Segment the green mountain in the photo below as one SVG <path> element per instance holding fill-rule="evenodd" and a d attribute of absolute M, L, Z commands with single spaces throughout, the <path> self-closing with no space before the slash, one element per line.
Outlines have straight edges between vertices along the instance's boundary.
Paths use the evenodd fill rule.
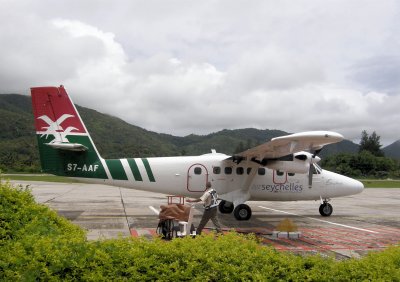
<path fill-rule="evenodd" d="M 21 170 L 29 167 L 33 170 L 37 170 L 39 165 L 38 162 L 38 155 L 37 144 L 34 132 L 33 117 L 31 107 L 31 102 L 28 96 L 12 94 L 10 95 L 0 95 L 0 169 L 4 171 L 8 168 L 12 168 L 14 170 Z"/>
<path fill-rule="evenodd" d="M 251 128 L 232 130 L 224 130 L 206 135 L 191 135 L 180 137 L 152 132 L 130 124 L 118 118 L 100 113 L 94 110 L 78 106 L 78 110 L 88 129 L 102 157 L 107 158 L 140 157 L 190 155 L 197 155 L 207 153 L 212 149 L 230 155 L 262 143 L 275 137 L 287 134 L 286 132 L 278 130 L 260 130 Z M 30 97 L 16 94 L 1 94 L 0 102 L 0 170 L 28 170 L 37 171 L 39 167 L 37 148 L 37 143 L 34 132 L 33 117 Z M 326 146 L 320 155 L 322 157 L 340 152 L 357 152 L 359 146 L 346 140 L 337 144 Z M 110 130 L 113 134 L 109 134 Z"/>
<path fill-rule="evenodd" d="M 390 145 L 389 145 L 384 148 L 383 147 L 383 151 L 385 155 L 385 156 L 397 159 L 398 160 L 400 160 L 400 140 L 398 140 Z"/>

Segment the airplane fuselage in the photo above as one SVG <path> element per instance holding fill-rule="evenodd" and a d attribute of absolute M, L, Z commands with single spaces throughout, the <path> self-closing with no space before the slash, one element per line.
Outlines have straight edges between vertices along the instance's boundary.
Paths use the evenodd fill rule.
<path fill-rule="evenodd" d="M 226 200 L 234 202 L 234 198 L 229 199 L 229 192 L 240 190 L 250 185 L 249 194 L 249 200 L 282 201 L 315 200 L 345 196 L 361 192 L 363 188 L 359 181 L 325 170 L 317 170 L 313 175 L 313 185 L 309 188 L 308 181 L 308 174 L 282 172 L 264 167 L 250 161 L 243 161 L 238 164 L 226 161 L 229 156 L 215 152 L 205 155 L 185 157 L 166 157 L 126 159 L 112 160 L 121 164 L 124 173 L 114 176 L 110 165 L 103 167 L 110 168 L 106 171 L 108 179 L 81 178 L 82 181 L 93 183 L 101 183 L 115 186 L 188 197 L 199 197 L 205 190 L 205 185 L 207 181 L 211 182 L 214 189 L 221 195 L 228 195 Z M 97 166 L 79 168 L 77 164 L 69 163 L 66 170 L 80 169 L 96 172 Z M 137 166 L 133 168 L 129 164 L 133 161 Z M 102 160 L 103 164 L 110 161 Z"/>

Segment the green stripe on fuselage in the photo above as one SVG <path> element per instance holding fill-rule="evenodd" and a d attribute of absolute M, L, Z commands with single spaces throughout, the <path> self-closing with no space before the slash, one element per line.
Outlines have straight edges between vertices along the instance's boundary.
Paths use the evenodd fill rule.
<path fill-rule="evenodd" d="M 155 179 L 150 166 L 148 160 L 146 158 L 142 158 L 142 161 L 144 165 L 149 178 L 150 182 L 155 182 Z"/>
<path fill-rule="evenodd" d="M 138 167 L 136 161 L 133 159 L 127 159 L 128 163 L 130 167 L 134 177 L 136 181 L 143 181 L 143 180 Z"/>
<path fill-rule="evenodd" d="M 127 176 L 123 167 L 121 160 L 117 159 L 108 159 L 110 160 L 105 160 L 110 172 L 113 179 L 116 180 L 128 180 Z"/>

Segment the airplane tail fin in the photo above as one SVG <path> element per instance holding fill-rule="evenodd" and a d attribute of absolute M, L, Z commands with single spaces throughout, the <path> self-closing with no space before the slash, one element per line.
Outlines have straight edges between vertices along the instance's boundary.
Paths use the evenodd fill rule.
<path fill-rule="evenodd" d="M 38 143 L 41 164 L 43 172 L 59 175 L 72 177 L 95 178 L 105 179 L 108 178 L 105 170 L 104 161 L 100 156 L 79 114 L 63 86 L 58 87 L 37 87 L 31 88 L 31 93 L 36 132 Z"/>

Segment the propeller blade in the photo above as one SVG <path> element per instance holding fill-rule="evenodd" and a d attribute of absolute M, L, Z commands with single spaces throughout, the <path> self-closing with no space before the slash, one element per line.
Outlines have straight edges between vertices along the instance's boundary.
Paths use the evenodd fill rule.
<path fill-rule="evenodd" d="M 322 150 L 322 148 L 315 150 L 313 154 L 313 158 L 317 156 Z"/>
<path fill-rule="evenodd" d="M 312 188 L 313 172 L 313 165 L 310 161 L 309 167 L 308 180 L 309 189 L 310 188 Z"/>

